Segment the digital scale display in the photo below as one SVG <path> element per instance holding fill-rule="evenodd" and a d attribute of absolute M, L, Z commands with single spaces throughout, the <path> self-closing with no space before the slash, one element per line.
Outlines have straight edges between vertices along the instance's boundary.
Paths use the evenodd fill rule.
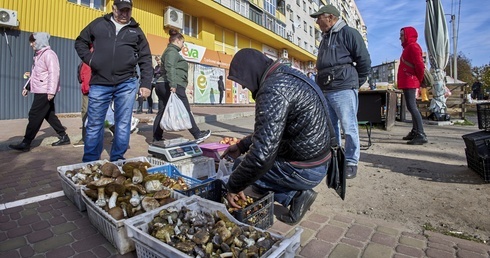
<path fill-rule="evenodd" d="M 193 157 L 202 155 L 203 153 L 199 146 L 195 143 L 191 142 L 183 142 L 181 146 L 166 146 L 160 142 L 156 142 L 149 146 L 148 153 L 164 158 L 167 161 L 174 161 Z"/>

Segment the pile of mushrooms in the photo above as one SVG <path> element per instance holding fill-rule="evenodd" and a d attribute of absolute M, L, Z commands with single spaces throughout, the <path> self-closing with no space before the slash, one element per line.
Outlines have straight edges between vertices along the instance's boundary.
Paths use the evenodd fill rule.
<path fill-rule="evenodd" d="M 114 219 L 119 220 L 132 217 L 141 213 L 152 210 L 175 200 L 171 195 L 170 187 L 177 184 L 181 190 L 188 188 L 183 179 L 172 179 L 168 176 L 164 174 L 148 174 L 147 169 L 152 165 L 147 162 L 137 161 L 125 163 L 122 167 L 122 172 L 115 164 L 108 162 L 100 167 L 101 173 L 101 177 L 97 180 L 87 183 L 84 189 L 85 194 L 93 200 L 95 204 L 109 213 Z M 177 183 L 169 184 L 170 181 L 181 182 L 181 184 Z"/>
<path fill-rule="evenodd" d="M 79 168 L 74 169 L 65 171 L 65 176 L 69 179 L 75 184 L 80 185 L 85 185 L 90 182 L 98 179 L 101 178 L 102 174 L 101 167 L 109 161 L 105 160 L 104 161 L 98 162 L 91 164 L 86 165 Z"/>

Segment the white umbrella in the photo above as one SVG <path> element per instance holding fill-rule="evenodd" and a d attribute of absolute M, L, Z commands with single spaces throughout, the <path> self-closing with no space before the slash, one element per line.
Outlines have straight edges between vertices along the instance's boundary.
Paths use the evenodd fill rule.
<path fill-rule="evenodd" d="M 446 111 L 446 97 L 444 96 L 445 90 L 445 71 L 444 71 L 449 59 L 449 41 L 447 25 L 443 8 L 439 0 L 426 0 L 425 38 L 429 55 L 429 59 L 431 66 L 431 71 L 434 78 L 434 84 L 432 88 L 433 98 L 430 103 L 429 110 L 438 117 L 439 114 L 444 114 Z"/>

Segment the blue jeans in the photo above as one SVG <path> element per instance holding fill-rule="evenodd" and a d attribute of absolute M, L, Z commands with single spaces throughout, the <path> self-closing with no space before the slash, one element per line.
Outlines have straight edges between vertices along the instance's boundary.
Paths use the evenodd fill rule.
<path fill-rule="evenodd" d="M 110 161 L 116 161 L 120 159 L 124 159 L 124 155 L 127 150 L 129 145 L 132 111 L 137 90 L 137 78 L 133 77 L 115 86 L 95 85 L 91 85 L 89 93 L 89 100 L 87 114 L 86 138 L 84 144 L 84 149 L 83 162 L 89 162 L 99 160 L 103 151 L 104 125 L 107 111 L 111 102 L 114 101 L 115 132 L 112 146 L 110 154 Z"/>
<path fill-rule="evenodd" d="M 254 182 L 254 186 L 258 187 L 261 194 L 265 193 L 268 191 L 274 191 L 274 200 L 286 207 L 288 207 L 295 194 L 299 191 L 311 189 L 320 184 L 327 174 L 327 169 L 330 161 L 326 164 L 311 168 L 298 168 L 293 166 L 288 162 L 281 158 L 277 158 L 272 167 L 267 173 L 258 180 Z M 235 161 L 234 168 L 241 162 L 241 157 Z"/>
<path fill-rule="evenodd" d="M 360 156 L 360 146 L 358 126 L 357 115 L 359 102 L 358 95 L 358 90 L 354 89 L 348 89 L 350 90 L 345 90 L 330 92 L 324 92 L 324 95 L 327 101 L 329 115 L 338 141 L 338 144 L 341 145 L 340 127 L 342 127 L 345 137 L 345 153 L 347 166 L 357 166 Z"/>

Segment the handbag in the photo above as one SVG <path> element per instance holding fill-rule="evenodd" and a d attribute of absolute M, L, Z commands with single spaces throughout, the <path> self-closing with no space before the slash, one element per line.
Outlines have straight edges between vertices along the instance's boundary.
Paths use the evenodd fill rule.
<path fill-rule="evenodd" d="M 334 189 L 343 201 L 345 199 L 346 189 L 346 166 L 345 151 L 344 147 L 339 145 L 336 140 L 335 133 L 330 119 L 327 119 L 327 121 L 330 133 L 330 139 L 331 153 L 332 155 L 329 166 L 327 169 L 326 183 L 328 187 Z M 324 106 L 325 110 L 328 110 L 327 103 L 325 98 L 317 84 L 313 84 L 311 80 L 307 80 L 297 75 L 287 71 L 281 71 L 281 73 L 289 74 L 298 78 L 305 82 L 316 91 L 320 98 Z"/>
<path fill-rule="evenodd" d="M 166 131 L 178 131 L 192 128 L 192 125 L 190 119 L 189 113 L 185 107 L 183 103 L 178 97 L 176 93 L 172 92 L 170 96 L 169 100 L 165 108 L 160 124 L 161 128 Z"/>

